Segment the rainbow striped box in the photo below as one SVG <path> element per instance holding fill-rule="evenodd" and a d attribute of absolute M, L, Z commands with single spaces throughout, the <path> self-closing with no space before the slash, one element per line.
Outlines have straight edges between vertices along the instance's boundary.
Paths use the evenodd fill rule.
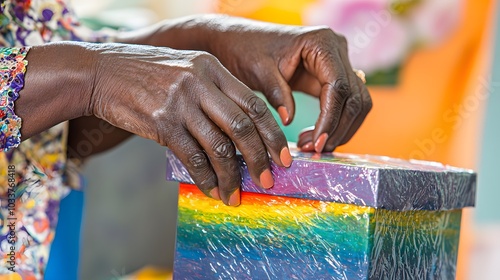
<path fill-rule="evenodd" d="M 398 160 L 385 157 L 341 154 L 305 154 L 293 150 L 294 162 L 290 168 L 283 168 L 272 164 L 272 171 L 275 181 L 274 188 L 267 190 L 261 189 L 251 181 L 245 163 L 241 158 L 242 191 L 242 204 L 236 208 L 225 206 L 220 202 L 206 197 L 195 187 L 185 168 L 171 151 L 167 151 L 167 179 L 182 182 L 180 189 L 174 279 L 416 279 L 454 279 L 455 275 L 462 208 L 474 205 L 476 188 L 476 174 L 471 171 L 428 162 Z"/>

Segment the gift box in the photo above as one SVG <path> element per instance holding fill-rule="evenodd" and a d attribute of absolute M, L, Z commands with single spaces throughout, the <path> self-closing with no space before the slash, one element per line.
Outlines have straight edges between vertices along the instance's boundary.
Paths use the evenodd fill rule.
<path fill-rule="evenodd" d="M 167 179 L 180 182 L 174 279 L 454 279 L 455 275 L 462 208 L 475 205 L 476 175 L 473 171 L 446 166 L 438 163 L 418 161 L 407 161 L 378 156 L 343 154 L 319 154 L 301 153 L 292 148 L 293 163 L 289 169 L 270 164 L 275 183 L 273 188 L 266 190 L 255 185 L 250 178 L 244 160 L 240 157 L 242 188 L 241 206 L 234 208 L 207 197 L 197 189 L 184 166 L 171 151 L 167 151 Z"/>

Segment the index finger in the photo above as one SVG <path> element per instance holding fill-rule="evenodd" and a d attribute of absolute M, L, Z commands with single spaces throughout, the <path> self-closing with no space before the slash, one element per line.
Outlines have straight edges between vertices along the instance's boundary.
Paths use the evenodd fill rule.
<path fill-rule="evenodd" d="M 324 29 L 305 45 L 303 57 L 304 65 L 310 74 L 317 78 L 321 88 L 319 96 L 320 104 L 320 113 L 314 129 L 313 136 L 314 150 L 317 152 L 322 152 L 327 142 L 339 142 L 343 139 L 329 139 L 333 137 L 343 137 L 345 131 L 350 130 L 351 121 L 345 121 L 341 122 L 342 119 L 349 118 L 356 119 L 359 111 L 356 105 L 359 103 L 355 97 L 353 102 L 353 95 L 359 95 L 358 78 L 353 70 L 347 57 L 347 42 L 344 37 L 336 34 L 330 29 Z M 348 110 L 345 106 L 349 106 Z M 353 104 L 346 104 L 349 102 Z"/>
<path fill-rule="evenodd" d="M 240 81 L 233 76 L 228 70 L 219 72 L 219 74 L 217 86 L 232 100 L 238 105 L 253 122 L 259 136 L 274 162 L 281 166 L 290 167 L 292 160 L 285 135 L 272 115 L 265 102 L 261 99 L 252 91 Z M 249 151 L 239 150 L 243 153 Z"/>
<path fill-rule="evenodd" d="M 320 98 L 320 113 L 315 125 L 315 129 L 313 135 L 313 140 L 315 151 L 321 153 L 327 140 L 337 128 L 346 102 L 351 94 L 351 91 L 348 74 L 345 69 L 345 66 L 338 51 L 334 50 L 325 50 L 321 48 L 334 46 L 316 46 L 309 50 L 304 58 L 304 63 L 309 72 L 316 76 L 321 86 Z"/>
<path fill-rule="evenodd" d="M 247 87 L 223 68 L 219 68 L 218 71 L 214 71 L 215 77 L 214 82 L 218 89 L 211 91 L 216 94 L 210 99 L 205 100 L 201 105 L 206 114 L 210 117 L 235 144 L 241 153 L 247 164 L 249 173 L 253 181 L 258 185 L 265 188 L 271 188 L 274 184 L 274 180 L 270 169 L 268 153 L 278 165 L 285 166 L 290 166 L 292 159 L 287 144 L 286 138 L 264 102 L 258 97 Z"/>

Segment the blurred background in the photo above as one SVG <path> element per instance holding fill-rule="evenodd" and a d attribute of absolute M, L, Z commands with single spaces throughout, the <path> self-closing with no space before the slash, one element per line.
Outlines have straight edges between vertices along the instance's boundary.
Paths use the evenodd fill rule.
<path fill-rule="evenodd" d="M 458 279 L 496 279 L 500 273 L 500 210 L 500 187 L 498 181 L 500 150 L 500 42 L 500 23 L 495 20 L 500 11 L 496 1 L 452 0 L 300 0 L 293 1 L 277 0 L 210 0 L 72 0 L 76 11 L 86 24 L 94 28 L 106 27 L 132 29 L 143 27 L 163 19 L 204 12 L 219 12 L 280 23 L 313 25 L 324 24 L 347 36 L 353 66 L 365 70 L 374 102 L 374 108 L 364 125 L 351 142 L 339 151 L 346 152 L 380 154 L 403 158 L 413 158 L 438 161 L 448 164 L 477 170 L 479 174 L 477 206 L 473 211 L 467 210 L 464 216 Z M 168 269 L 172 268 L 176 224 L 177 184 L 165 182 L 165 149 L 153 142 L 136 137 L 112 151 L 89 160 L 84 170 L 88 185 L 86 190 L 79 271 L 80 279 L 118 279 L 148 265 Z M 293 125 L 284 129 L 290 141 L 296 140 L 298 131 L 304 127 L 314 124 L 318 111 L 317 101 L 297 93 L 300 105 Z"/>

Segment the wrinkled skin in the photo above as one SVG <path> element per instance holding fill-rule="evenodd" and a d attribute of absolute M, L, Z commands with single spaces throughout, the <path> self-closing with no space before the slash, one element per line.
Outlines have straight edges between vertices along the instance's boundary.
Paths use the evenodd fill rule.
<path fill-rule="evenodd" d="M 361 79 L 355 75 L 348 60 L 346 39 L 323 27 L 298 27 L 270 24 L 230 17 L 209 15 L 164 22 L 150 28 L 121 35 L 117 41 L 128 44 L 57 43 L 33 47 L 28 56 L 29 65 L 22 96 L 16 104 L 19 116 L 23 118 L 22 134 L 25 139 L 62 121 L 71 120 L 69 146 L 77 144 L 82 130 L 89 129 L 98 124 L 97 117 L 118 128 L 109 138 L 116 139 L 94 149 L 100 151 L 115 145 L 133 133 L 169 147 L 182 160 L 196 184 L 207 195 L 234 207 L 240 203 L 239 189 L 241 182 L 236 155 L 236 148 L 243 154 L 253 181 L 264 188 L 271 188 L 274 182 L 269 169 L 269 158 L 281 166 L 288 167 L 292 162 L 285 137 L 263 101 L 254 94 L 252 89 L 262 91 L 272 105 L 279 113 L 284 124 L 289 124 L 294 118 L 295 107 L 291 91 L 298 90 L 319 98 L 321 112 L 314 129 L 300 135 L 298 145 L 305 151 L 327 152 L 347 142 L 360 126 L 372 106 L 369 94 Z"/>
<path fill-rule="evenodd" d="M 226 203 L 233 205 L 238 204 L 238 200 L 230 200 L 230 196 L 240 187 L 239 167 L 236 156 L 236 147 L 247 161 L 250 173 L 255 182 L 261 185 L 260 175 L 269 168 L 268 152 L 276 163 L 283 166 L 280 156 L 282 150 L 288 151 L 286 138 L 263 101 L 221 65 L 215 57 L 205 52 L 193 51 L 180 51 L 166 48 L 138 47 L 127 45 L 114 45 L 99 50 L 98 72 L 91 106 L 93 114 L 121 128 L 157 142 L 172 149 L 186 166 L 198 187 L 208 195 L 217 197 L 217 194 L 209 194 L 213 188 L 218 187 L 220 196 Z"/>
<path fill-rule="evenodd" d="M 239 18 L 217 15 L 205 15 L 180 19 L 174 23 L 168 22 L 160 23 L 159 27 L 129 36 L 125 36 L 125 42 L 171 47 L 179 49 L 199 49 L 212 53 L 236 77 L 252 89 L 263 92 L 267 99 L 279 113 L 283 123 L 288 124 L 293 120 L 295 111 L 292 90 L 304 92 L 320 99 L 320 115 L 313 129 L 300 135 L 298 145 L 303 151 L 329 152 L 350 140 L 372 108 L 372 103 L 368 90 L 362 81 L 354 72 L 348 58 L 347 43 L 345 38 L 326 27 L 303 27 L 266 23 Z"/>
<path fill-rule="evenodd" d="M 297 27 L 267 24 L 251 21 L 231 18 L 224 20 L 224 25 L 215 20 L 211 23 L 215 30 L 219 29 L 225 31 L 217 33 L 211 47 L 215 55 L 235 76 L 252 89 L 262 91 L 271 104 L 279 113 L 284 124 L 288 124 L 293 120 L 295 108 L 291 91 L 296 90 L 320 98 L 320 114 L 313 131 L 301 134 L 297 145 L 306 151 L 329 152 L 350 140 L 362 123 L 372 106 L 371 98 L 366 87 L 361 80 L 353 71 L 348 58 L 347 45 L 345 38 L 324 27 Z M 285 114 L 278 110 L 282 105 L 286 108 Z"/>

